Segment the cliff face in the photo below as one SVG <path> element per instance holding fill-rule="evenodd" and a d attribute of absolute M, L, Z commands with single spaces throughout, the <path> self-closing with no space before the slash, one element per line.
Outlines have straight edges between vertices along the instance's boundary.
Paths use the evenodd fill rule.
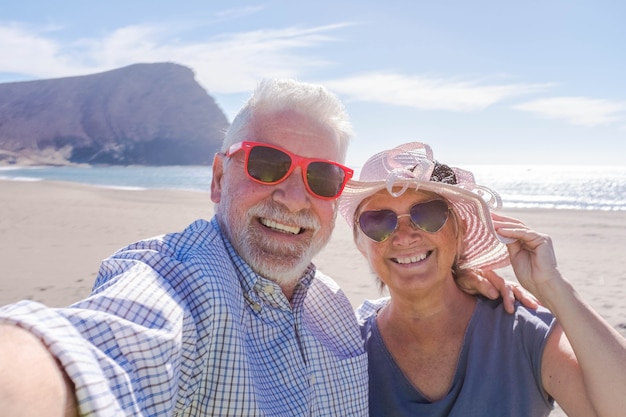
<path fill-rule="evenodd" d="M 195 81 L 193 72 L 189 68 L 171 63 L 138 64 L 98 74 L 65 78 L 0 84 L 0 164 L 63 164 L 67 163 L 165 165 L 206 165 L 211 163 L 214 154 L 221 144 L 224 129 L 228 127 L 226 116 L 202 87 Z"/>

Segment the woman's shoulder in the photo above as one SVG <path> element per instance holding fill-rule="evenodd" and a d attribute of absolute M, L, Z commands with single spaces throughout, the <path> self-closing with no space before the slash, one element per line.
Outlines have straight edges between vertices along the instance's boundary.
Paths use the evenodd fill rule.
<path fill-rule="evenodd" d="M 539 306 L 535 309 L 529 308 L 516 301 L 514 312 L 511 314 L 505 311 L 503 303 L 501 298 L 494 300 L 489 299 L 479 296 L 477 306 L 477 318 L 479 322 L 493 329 L 497 328 L 517 332 L 531 332 L 548 333 L 554 324 L 555 318 L 551 312 L 543 306 Z"/>

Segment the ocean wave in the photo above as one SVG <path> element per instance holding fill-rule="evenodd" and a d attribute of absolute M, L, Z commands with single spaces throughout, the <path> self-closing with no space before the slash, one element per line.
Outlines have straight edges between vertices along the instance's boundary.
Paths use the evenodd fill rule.
<path fill-rule="evenodd" d="M 619 211 L 626 210 L 626 167 L 576 166 L 523 166 L 482 165 L 467 167 L 475 174 L 477 182 L 498 192 L 502 197 L 504 208 L 532 208 Z M 25 181 L 56 180 L 83 183 L 104 187 L 130 190 L 169 189 L 208 192 L 210 188 L 212 171 L 210 166 L 145 167 L 117 167 L 38 167 L 2 169 L 0 178 Z"/>

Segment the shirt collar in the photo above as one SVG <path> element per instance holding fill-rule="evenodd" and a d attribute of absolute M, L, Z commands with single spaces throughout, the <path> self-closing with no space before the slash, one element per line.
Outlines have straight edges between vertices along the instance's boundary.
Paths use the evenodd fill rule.
<path fill-rule="evenodd" d="M 244 294 L 249 294 L 252 292 L 258 293 L 262 292 L 268 295 L 282 293 L 279 286 L 273 281 L 254 272 L 250 266 L 245 260 L 241 258 L 226 235 L 221 228 L 216 216 L 210 221 L 220 235 L 236 270 Z M 314 264 L 310 263 L 302 275 L 294 293 L 293 300 L 303 299 L 314 278 L 316 272 L 316 268 Z"/>

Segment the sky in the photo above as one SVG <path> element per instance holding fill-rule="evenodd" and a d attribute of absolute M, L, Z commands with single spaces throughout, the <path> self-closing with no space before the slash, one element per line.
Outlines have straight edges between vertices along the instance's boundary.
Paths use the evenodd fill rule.
<path fill-rule="evenodd" d="M 355 130 L 346 163 L 357 168 L 372 154 L 413 140 L 430 144 L 438 161 L 457 166 L 476 164 L 626 165 L 626 2 L 619 0 L 436 1 L 430 0 L 318 0 L 312 1 L 278 0 L 243 1 L 179 0 L 35 1 L 25 0 L 0 4 L 0 83 L 45 79 L 97 73 L 137 63 L 172 62 L 191 67 L 199 84 L 215 99 L 230 121 L 262 78 L 283 77 L 323 84 L 344 102 Z"/>

